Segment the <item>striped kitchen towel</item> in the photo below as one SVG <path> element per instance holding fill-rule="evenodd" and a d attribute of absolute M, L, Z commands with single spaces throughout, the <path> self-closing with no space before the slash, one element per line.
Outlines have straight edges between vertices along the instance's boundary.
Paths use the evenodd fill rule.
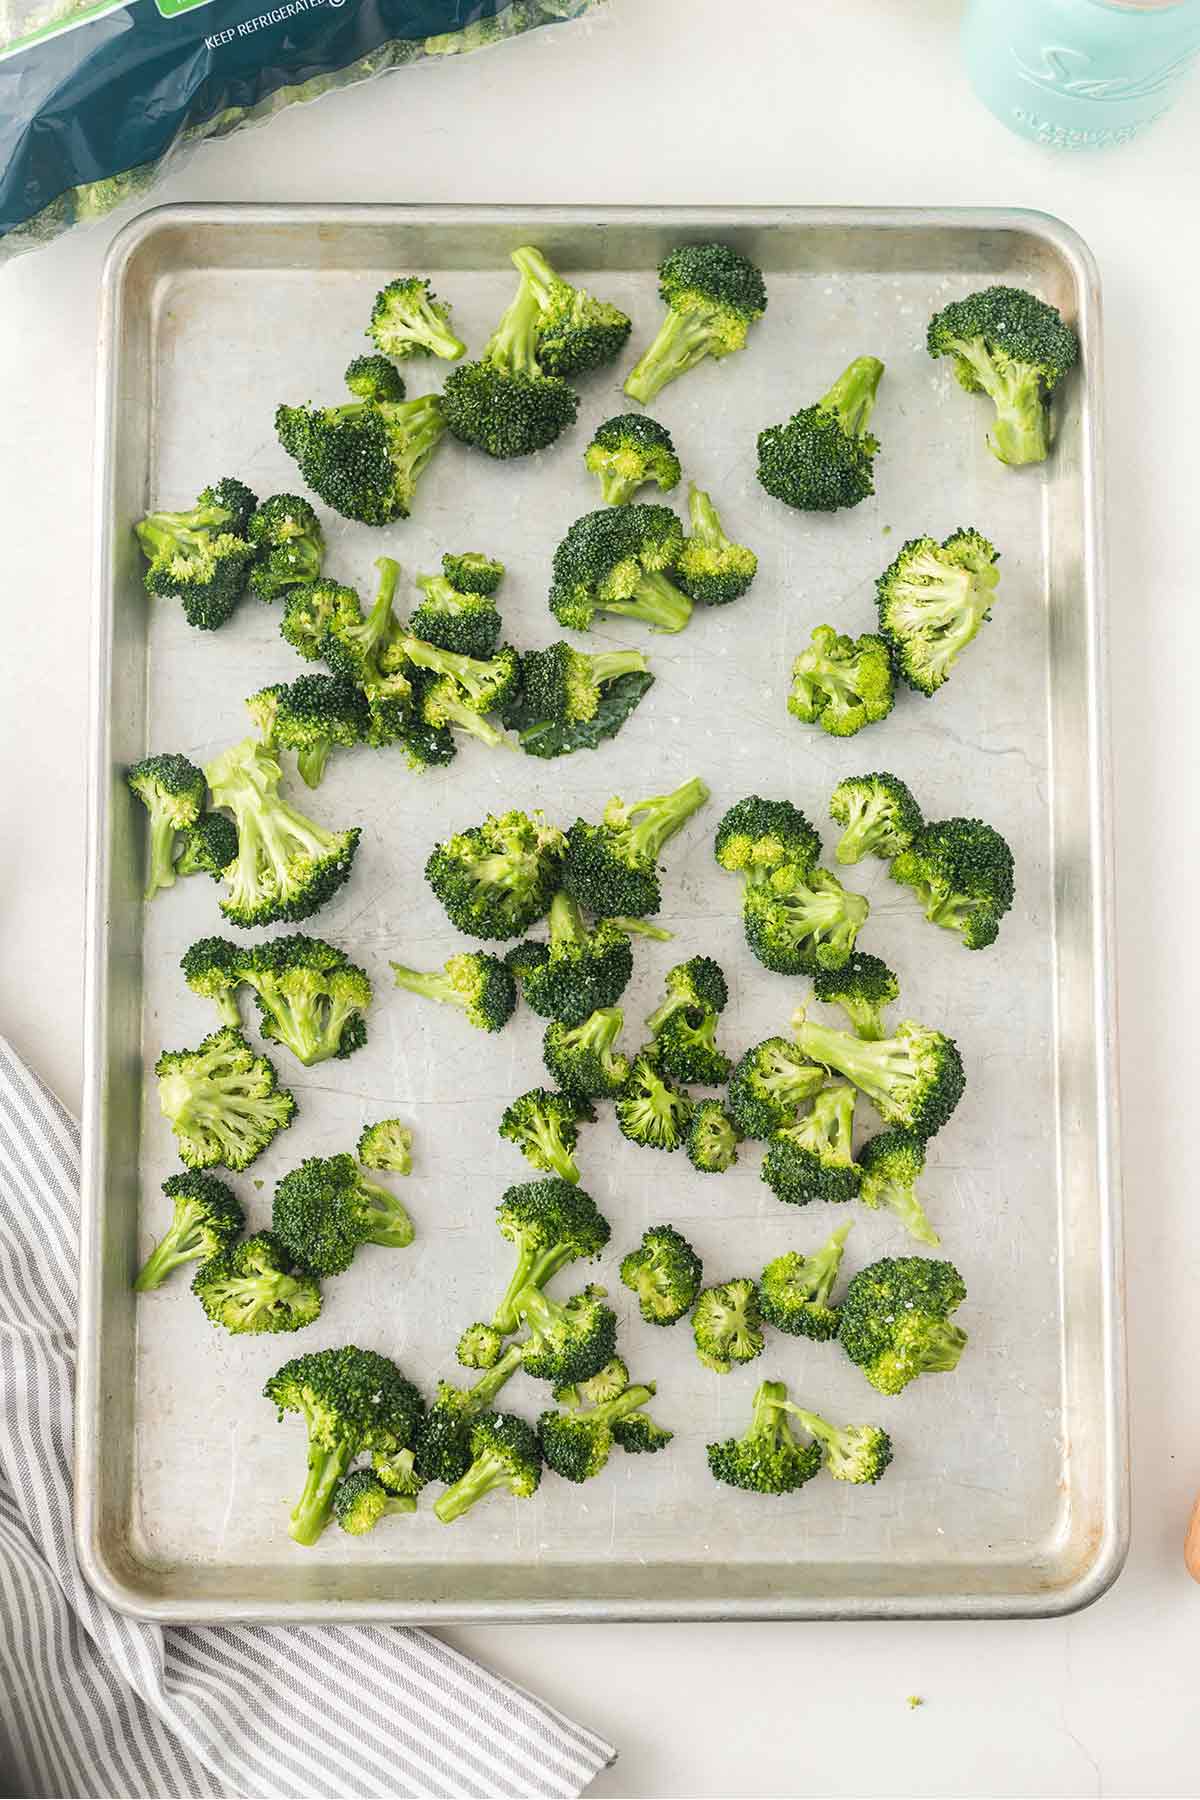
<path fill-rule="evenodd" d="M 0 1795 L 171 1799 L 194 1796 L 407 1798 L 578 1795 L 616 1755 L 612 1745 L 420 1630 L 373 1626 L 160 1628 L 130 1620 L 102 1603 L 83 1580 L 74 1555 L 71 1520 L 72 1395 L 79 1198 L 79 1134 L 75 1122 L 0 1037 Z"/>

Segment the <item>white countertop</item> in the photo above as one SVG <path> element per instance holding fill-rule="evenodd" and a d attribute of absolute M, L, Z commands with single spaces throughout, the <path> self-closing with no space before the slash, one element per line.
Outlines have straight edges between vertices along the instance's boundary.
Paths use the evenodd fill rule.
<path fill-rule="evenodd" d="M 838 0 L 836 7 L 783 0 L 613 0 L 606 17 L 468 58 L 400 73 L 201 151 L 153 196 L 158 200 L 971 204 L 1037 207 L 1063 217 L 1088 239 L 1102 267 L 1107 317 L 1108 526 L 1135 1518 L 1132 1556 L 1115 1590 L 1085 1614 L 1048 1624 L 467 1628 L 446 1635 L 614 1739 L 622 1759 L 592 1790 L 597 1796 L 1046 1795 L 1192 1796 L 1200 1792 L 1200 1590 L 1184 1576 L 1179 1544 L 1200 1471 L 1200 1389 L 1189 1360 L 1200 1330 L 1200 1259 L 1196 1183 L 1186 1170 L 1198 1075 L 1194 930 L 1199 882 L 1197 707 L 1185 697 L 1200 661 L 1200 601 L 1196 582 L 1200 84 L 1146 140 L 1102 158 L 1059 159 L 1012 138 L 976 104 L 959 71 L 955 0 Z M 0 658 L 0 1027 L 74 1108 L 80 1093 L 85 729 L 95 302 L 98 272 L 114 227 L 104 225 L 0 270 L 0 387 L 6 415 L 0 539 L 6 546 L 4 651 Z"/>

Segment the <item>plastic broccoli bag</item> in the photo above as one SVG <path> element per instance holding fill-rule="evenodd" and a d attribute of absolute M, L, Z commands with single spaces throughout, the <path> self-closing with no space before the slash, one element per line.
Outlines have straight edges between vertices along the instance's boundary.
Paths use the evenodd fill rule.
<path fill-rule="evenodd" d="M 151 188 L 169 157 L 188 145 L 263 121 L 284 108 L 421 60 L 472 51 L 545 25 L 559 24 L 591 10 L 600 0 L 411 0 L 0 0 L 0 260 L 49 241 L 71 226 L 96 220 Z"/>

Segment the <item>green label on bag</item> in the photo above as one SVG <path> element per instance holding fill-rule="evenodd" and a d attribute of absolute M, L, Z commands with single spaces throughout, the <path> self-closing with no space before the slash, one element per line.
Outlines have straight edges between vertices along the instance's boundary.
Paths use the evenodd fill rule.
<path fill-rule="evenodd" d="M 210 3 L 210 0 L 155 0 L 156 7 L 162 17 L 173 17 L 196 8 Z"/>

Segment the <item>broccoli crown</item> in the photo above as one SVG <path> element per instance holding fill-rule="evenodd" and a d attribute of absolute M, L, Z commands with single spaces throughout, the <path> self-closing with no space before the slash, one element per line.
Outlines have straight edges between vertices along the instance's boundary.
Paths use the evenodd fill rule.
<path fill-rule="evenodd" d="M 162 1191 L 173 1203 L 172 1221 L 165 1234 L 161 1237 L 142 1266 L 134 1282 L 135 1291 L 144 1292 L 158 1288 L 174 1269 L 188 1261 L 206 1261 L 218 1255 L 236 1240 L 245 1225 L 243 1209 L 230 1189 L 219 1180 L 203 1171 L 189 1171 L 170 1177 L 163 1184 Z"/>
<path fill-rule="evenodd" d="M 366 697 L 353 681 L 344 676 L 306 673 L 289 684 L 275 684 L 250 697 L 246 704 L 267 745 L 296 751 L 299 775 L 311 789 L 321 782 L 330 752 L 335 746 L 352 747 L 368 737 L 369 715 Z"/>
<path fill-rule="evenodd" d="M 467 1390 L 444 1381 L 439 1382 L 435 1402 L 426 1415 L 417 1437 L 413 1462 L 413 1475 L 417 1481 L 436 1480 L 449 1485 L 460 1479 L 467 1471 L 472 1461 L 471 1434 L 473 1422 L 490 1408 L 502 1388 L 522 1364 L 527 1346 L 522 1342 L 499 1354 L 486 1373 Z"/>
<path fill-rule="evenodd" d="M 432 355 L 451 362 L 464 355 L 466 347 L 450 330 L 451 306 L 434 297 L 428 280 L 413 276 L 401 276 L 386 284 L 375 297 L 367 332 L 380 353 L 397 361 Z"/>
<path fill-rule="evenodd" d="M 826 1342 L 837 1335 L 840 1314 L 830 1301 L 841 1268 L 845 1241 L 853 1226 L 846 1224 L 836 1229 L 820 1249 L 810 1255 L 788 1252 L 772 1260 L 764 1269 L 759 1285 L 759 1297 L 762 1314 L 767 1323 L 786 1333 Z"/>
<path fill-rule="evenodd" d="M 734 1364 L 752 1361 L 762 1353 L 765 1343 L 756 1283 L 748 1278 L 737 1278 L 702 1290 L 695 1303 L 692 1316 L 693 1331 L 697 1353 L 701 1364 L 719 1373 L 728 1373 Z"/>
<path fill-rule="evenodd" d="M 558 1383 L 552 1389 L 553 1398 L 557 1402 L 575 1409 L 603 1404 L 622 1395 L 631 1383 L 628 1368 L 620 1357 L 615 1356 L 595 1374 L 586 1380 L 575 1383 Z"/>
<path fill-rule="evenodd" d="M 372 1000 L 372 986 L 366 973 L 331 944 L 300 934 L 293 934 L 265 941 L 242 953 L 243 979 L 254 987 L 263 1037 L 287 1046 L 306 1067 L 329 1058 L 345 1059 L 366 1042 L 367 1032 L 363 1015 Z"/>
<path fill-rule="evenodd" d="M 420 575 L 416 581 L 424 597 L 410 616 L 409 629 L 412 635 L 436 647 L 461 655 L 483 660 L 492 657 L 498 643 L 502 624 L 500 615 L 490 595 L 459 591 L 444 575 L 434 576 Z"/>
<path fill-rule="evenodd" d="M 404 674 L 397 645 L 401 630 L 392 606 L 400 571 L 397 561 L 383 555 L 374 562 L 378 573 L 377 591 L 368 612 L 364 614 L 359 597 L 353 589 L 339 588 L 332 598 L 320 651 L 335 672 L 369 692 L 389 677 Z"/>
<path fill-rule="evenodd" d="M 626 379 L 624 393 L 641 404 L 648 404 L 664 386 L 691 370 L 707 357 L 720 359 L 743 348 L 749 327 L 766 311 L 767 295 L 761 271 L 748 258 L 720 242 L 681 246 L 667 255 L 659 267 L 659 294 L 668 309 L 657 336 Z"/>
<path fill-rule="evenodd" d="M 554 270 L 540 251 L 527 245 L 512 252 L 512 260 L 540 309 L 536 330 L 538 359 L 548 375 L 567 376 L 588 372 L 613 360 L 623 348 L 631 330 L 630 318 L 612 303 L 601 301 L 567 281 Z"/>
<path fill-rule="evenodd" d="M 633 1062 L 628 1079 L 615 1103 L 616 1120 L 622 1135 L 637 1145 L 662 1151 L 675 1151 L 683 1144 L 692 1113 L 692 1103 L 688 1095 L 676 1087 L 668 1075 L 657 1066 L 654 1051 L 641 1052 Z"/>
<path fill-rule="evenodd" d="M 582 653 L 561 640 L 543 649 L 524 653 L 521 666 L 523 707 L 526 714 L 545 723 L 574 724 L 594 719 L 599 709 L 604 686 L 629 674 L 648 674 L 648 664 L 643 653 L 627 649 L 595 654 Z"/>
<path fill-rule="evenodd" d="M 279 1130 L 291 1123 L 297 1105 L 291 1092 L 278 1086 L 274 1068 L 267 1058 L 255 1054 L 241 1032 L 226 1026 L 205 1038 L 195 1050 L 163 1051 L 155 1065 L 161 1110 L 175 1133 L 181 1160 L 191 1169 L 204 1169 L 221 1163 L 235 1172 L 245 1168 L 265 1149 Z"/>
<path fill-rule="evenodd" d="M 651 797 L 628 804 L 616 796 L 607 803 L 599 826 L 577 819 L 568 836 L 562 884 L 566 892 L 581 905 L 604 917 L 636 919 L 657 913 L 662 903 L 656 863 L 665 845 L 710 795 L 704 782 L 694 777 L 669 794 Z"/>
<path fill-rule="evenodd" d="M 523 1368 L 534 1378 L 558 1384 L 578 1384 L 597 1374 L 614 1356 L 616 1337 L 616 1315 L 603 1302 L 605 1289 L 589 1287 L 562 1304 L 549 1298 L 538 1285 L 528 1285 L 516 1295 L 515 1312 L 530 1334 L 524 1349 Z"/>
<path fill-rule="evenodd" d="M 886 718 L 894 705 L 894 684 L 888 645 L 877 635 L 863 634 L 854 640 L 825 624 L 813 629 L 810 646 L 794 660 L 787 710 L 802 722 L 819 724 L 827 733 L 838 738 L 854 735 L 866 725 Z"/>
<path fill-rule="evenodd" d="M 716 1042 L 717 1015 L 711 1008 L 688 1008 L 670 1011 L 653 1034 L 651 1050 L 655 1064 L 662 1073 L 684 1083 L 690 1082 L 703 1086 L 724 1086 L 733 1068 L 732 1060 L 721 1051 Z"/>
<path fill-rule="evenodd" d="M 579 1170 L 573 1156 L 578 1134 L 579 1102 L 570 1095 L 536 1087 L 517 1097 L 504 1111 L 499 1126 L 499 1135 L 515 1144 L 534 1168 L 551 1173 L 571 1183 L 579 1182 Z"/>
<path fill-rule="evenodd" d="M 916 1185 L 924 1170 L 926 1158 L 925 1141 L 912 1133 L 898 1129 L 890 1129 L 873 1137 L 862 1146 L 859 1155 L 862 1178 L 860 1197 L 872 1209 L 886 1208 L 895 1213 L 913 1238 L 934 1248 L 941 1242 L 916 1194 Z"/>
<path fill-rule="evenodd" d="M 227 622 L 243 593 L 257 549 L 248 534 L 249 521 L 258 503 L 255 495 L 236 478 L 225 478 L 201 492 L 193 509 L 182 512 L 160 511 L 146 515 L 134 528 L 148 566 L 144 585 L 152 595 L 179 599 L 189 625 L 211 631 Z"/>
<path fill-rule="evenodd" d="M 159 889 L 172 886 L 176 878 L 174 855 L 176 834 L 194 827 L 201 815 L 205 794 L 205 774 L 187 758 L 177 753 L 160 753 L 143 758 L 126 770 L 126 782 L 130 790 L 145 806 L 149 820 L 148 876 L 145 897 L 149 901 Z"/>
<path fill-rule="evenodd" d="M 308 661 L 319 660 L 325 656 L 332 619 L 360 606 L 354 589 L 324 577 L 289 589 L 285 595 L 279 630 L 285 641 Z"/>
<path fill-rule="evenodd" d="M 889 1125 L 895 1125 L 928 1139 L 944 1125 L 957 1105 L 965 1086 L 965 1073 L 955 1041 L 937 1031 L 910 1020 L 900 1022 L 890 1038 L 868 1042 L 850 1034 L 813 1023 L 799 1013 L 793 1021 L 798 1047 L 809 1059 L 837 1072 L 858 1087 Z"/>
<path fill-rule="evenodd" d="M 1014 860 L 1008 843 L 994 828 L 977 819 L 954 818 L 925 825 L 893 860 L 890 872 L 894 880 L 913 889 L 931 922 L 958 933 L 967 949 L 981 949 L 995 941 L 1003 915 L 1011 908 L 1014 897 Z"/>
<path fill-rule="evenodd" d="M 547 912 L 559 882 L 566 845 L 566 837 L 539 812 L 530 814 L 514 810 L 499 816 L 489 815 L 482 824 L 459 833 L 434 848 L 424 869 L 427 881 L 454 925 L 471 936 L 492 939 L 517 938 Z"/>
<path fill-rule="evenodd" d="M 683 629 L 692 614 L 692 602 L 669 578 L 683 548 L 682 526 L 673 511 L 665 505 L 633 503 L 594 510 L 575 521 L 553 555 L 549 610 L 563 626 L 582 631 L 590 629 L 597 612 L 640 619 L 660 632 L 674 633 Z"/>
<path fill-rule="evenodd" d="M 284 450 L 294 458 L 307 485 L 337 513 L 375 527 L 410 515 L 418 479 L 449 422 L 440 397 L 430 395 L 406 402 L 399 374 L 381 357 L 358 358 L 346 373 L 351 390 L 364 396 L 348 404 L 325 408 L 279 406 L 275 419 L 277 435 Z"/>
<path fill-rule="evenodd" d="M 503 1335 L 494 1327 L 484 1322 L 474 1322 L 465 1329 L 460 1336 L 456 1349 L 457 1359 L 464 1367 L 484 1371 L 494 1368 L 504 1353 Z"/>
<path fill-rule="evenodd" d="M 659 1425 L 642 1411 L 636 1411 L 613 1421 L 611 1429 L 614 1442 L 627 1454 L 654 1454 L 661 1450 L 672 1440 L 674 1432 Z"/>
<path fill-rule="evenodd" d="M 850 364 L 822 400 L 793 414 L 787 422 L 764 429 L 758 436 L 758 480 L 767 493 L 800 510 L 832 511 L 856 505 L 873 493 L 873 462 L 879 443 L 867 430 L 883 366 L 876 358 L 863 357 Z"/>
<path fill-rule="evenodd" d="M 241 1019 L 236 997 L 238 988 L 244 978 L 244 969 L 253 953 L 222 938 L 211 936 L 195 941 L 184 954 L 180 965 L 188 986 L 192 991 L 216 1004 L 223 1024 L 239 1029 Z"/>
<path fill-rule="evenodd" d="M 578 397 L 562 378 L 544 371 L 538 359 L 539 305 L 529 285 L 523 278 L 516 294 L 478 360 L 459 365 L 446 380 L 443 396 L 446 422 L 455 437 L 499 460 L 523 456 L 549 446 L 576 420 Z"/>
<path fill-rule="evenodd" d="M 805 1057 L 791 1041 L 776 1035 L 748 1049 L 735 1067 L 728 1086 L 727 1100 L 732 1120 L 747 1138 L 769 1138 L 778 1128 L 792 1121 L 801 1105 L 814 1097 L 824 1085 L 825 1071 Z"/>
<path fill-rule="evenodd" d="M 703 1009 L 718 1013 L 724 1010 L 729 1000 L 728 985 L 723 971 L 715 959 L 702 955 L 697 955 L 671 968 L 665 977 L 666 999 L 646 1022 L 652 1033 L 672 1014 L 688 1009 Z"/>
<path fill-rule="evenodd" d="M 816 1441 L 823 1453 L 825 1470 L 836 1480 L 857 1484 L 873 1484 L 878 1482 L 893 1459 L 892 1442 L 887 1432 L 874 1425 L 834 1426 L 820 1416 L 800 1407 L 790 1406 L 789 1410 Z"/>
<path fill-rule="evenodd" d="M 791 1428 L 786 1385 L 780 1382 L 763 1381 L 755 1392 L 751 1423 L 745 1435 L 707 1446 L 709 1468 L 716 1479 L 728 1485 L 757 1493 L 778 1495 L 794 1491 L 818 1474 L 824 1457 L 820 1442 L 801 1443 Z"/>
<path fill-rule="evenodd" d="M 821 837 L 799 809 L 787 800 L 767 800 L 755 795 L 740 800 L 727 810 L 717 828 L 713 849 L 717 863 L 728 872 L 741 874 L 747 887 L 766 881 L 774 870 L 786 865 L 805 872 L 814 868 L 821 853 Z"/>
<path fill-rule="evenodd" d="M 334 1493 L 333 1516 L 339 1528 L 350 1535 L 364 1535 L 375 1529 L 383 1517 L 396 1512 L 411 1512 L 416 1510 L 415 1497 L 391 1494 L 376 1474 L 367 1469 L 355 1469 L 340 1481 Z"/>
<path fill-rule="evenodd" d="M 683 471 L 670 434 L 664 426 L 641 414 L 626 413 L 612 417 L 598 426 L 584 454 L 585 467 L 600 479 L 603 501 L 609 506 L 620 506 L 630 501 L 639 488 L 652 482 L 662 491 L 669 491 L 678 484 Z"/>
<path fill-rule="evenodd" d="M 405 399 L 406 388 L 402 377 L 386 356 L 371 353 L 361 355 L 353 359 L 344 372 L 344 381 L 350 393 L 360 400 L 398 403 Z"/>
<path fill-rule="evenodd" d="M 782 974 L 807 974 L 819 968 L 835 969 L 845 965 L 853 952 L 857 936 L 868 915 L 869 903 L 860 895 L 847 891 L 830 871 L 818 868 L 806 873 L 786 865 L 776 871 L 765 883 L 747 889 L 744 896 L 743 923 L 748 947 L 766 968 Z"/>
<path fill-rule="evenodd" d="M 364 1168 L 408 1175 L 413 1167 L 411 1151 L 413 1132 L 397 1119 L 389 1118 L 364 1126 L 358 1140 L 357 1159 Z"/>
<path fill-rule="evenodd" d="M 551 904 L 548 955 L 535 963 L 528 960 L 522 972 L 524 997 L 533 1010 L 543 1017 L 554 1018 L 569 1026 L 582 1024 L 593 1012 L 618 1002 L 633 972 L 633 955 L 628 934 L 612 921 L 603 918 L 589 931 L 578 904 L 567 894 L 557 894 Z"/>
<path fill-rule="evenodd" d="M 757 571 L 758 559 L 752 550 L 729 539 L 709 495 L 692 484 L 689 491 L 689 510 L 691 533 L 685 540 L 675 571 L 676 582 L 693 601 L 708 605 L 725 605 L 742 596 L 751 584 Z"/>
<path fill-rule="evenodd" d="M 929 696 L 945 683 L 960 655 L 988 619 L 998 580 L 998 553 L 992 544 L 973 528 L 959 528 L 939 545 L 931 536 L 909 540 L 877 581 L 877 603 L 881 633 L 891 649 L 896 671 L 913 689 Z"/>
<path fill-rule="evenodd" d="M 926 343 L 932 358 L 952 357 L 955 377 L 967 392 L 985 392 L 997 409 L 988 444 L 999 460 L 1013 466 L 1045 460 L 1049 446 L 1046 398 L 1078 359 L 1078 335 L 1054 307 L 1025 290 L 996 285 L 949 304 L 930 319 Z"/>
<path fill-rule="evenodd" d="M 779 1199 L 796 1205 L 813 1201 L 844 1202 L 852 1199 L 859 1189 L 861 1171 L 853 1159 L 852 1134 L 856 1094 L 850 1083 L 839 1083 L 824 1089 L 816 1096 L 809 1112 L 800 1120 L 780 1127 L 770 1138 L 761 1175 Z"/>
<path fill-rule="evenodd" d="M 174 861 L 174 871 L 178 878 L 204 873 L 219 882 L 225 868 L 236 860 L 238 848 L 237 830 L 232 821 L 224 813 L 206 812 L 184 831 L 179 852 Z"/>
<path fill-rule="evenodd" d="M 395 654 L 407 664 L 435 678 L 423 695 L 425 717 L 433 724 L 447 723 L 482 734 L 494 733 L 491 727 L 479 730 L 482 716 L 506 705 L 515 695 L 520 683 L 520 658 L 512 646 L 502 646 L 495 656 L 485 661 L 447 651 L 404 632 L 395 639 Z"/>
<path fill-rule="evenodd" d="M 845 778 L 833 789 L 829 804 L 830 816 L 844 829 L 835 854 L 839 865 L 855 864 L 868 855 L 888 859 L 906 849 L 923 824 L 922 812 L 906 784 L 888 772 L 874 772 L 862 776 Z"/>
<path fill-rule="evenodd" d="M 737 1147 L 743 1135 L 719 1101 L 710 1099 L 699 1103 L 693 1110 L 685 1143 L 686 1152 L 694 1167 L 701 1173 L 724 1173 L 738 1161 Z"/>
<path fill-rule="evenodd" d="M 674 1324 L 691 1308 L 701 1288 L 703 1271 L 701 1259 L 687 1240 L 670 1224 L 647 1227 L 638 1247 L 625 1256 L 620 1265 L 620 1280 L 637 1296 L 642 1317 L 649 1323 L 664 1326 Z"/>
<path fill-rule="evenodd" d="M 316 512 L 307 500 L 290 494 L 276 494 L 260 504 L 248 522 L 247 537 L 255 547 L 256 557 L 249 574 L 249 586 L 261 601 L 273 602 L 299 584 L 317 579 L 321 573 L 324 550 L 323 532 Z"/>
<path fill-rule="evenodd" d="M 402 751 L 410 768 L 419 771 L 448 766 L 457 755 L 457 744 L 453 733 L 447 726 L 429 724 L 419 712 L 422 687 L 429 679 L 415 671 L 412 683 L 414 706 L 419 709 L 410 714 L 401 705 L 393 719 L 384 714 L 381 742 L 395 741 Z M 376 713 L 379 709 L 373 700 L 371 709 Z"/>
<path fill-rule="evenodd" d="M 573 1407 L 566 1411 L 548 1410 L 541 1415 L 538 1425 L 539 1438 L 546 1465 L 562 1478 L 578 1484 L 598 1475 L 606 1464 L 614 1443 L 620 1442 L 613 1428 L 620 1422 L 631 1417 L 645 1418 L 640 1409 L 655 1395 L 655 1383 L 627 1386 L 618 1394 L 591 1406 Z M 656 1442 L 651 1443 L 647 1433 L 639 1448 L 663 1448 L 673 1434 L 655 1429 Z"/>
<path fill-rule="evenodd" d="M 442 1523 L 453 1522 L 493 1490 L 504 1489 L 517 1498 L 528 1498 L 537 1490 L 541 1475 L 541 1453 L 536 1434 L 522 1419 L 510 1414 L 485 1414 L 473 1424 L 470 1436 L 471 1463 L 465 1474 L 439 1497 L 432 1509 Z"/>
<path fill-rule="evenodd" d="M 220 754 L 205 770 L 214 805 L 223 806 L 233 814 L 239 845 L 237 858 L 224 873 L 229 891 L 220 908 L 229 921 L 246 929 L 281 920 L 297 922 L 311 915 L 348 879 L 361 835 L 357 828 L 338 833 L 326 831 L 282 800 L 278 792 L 281 775 L 280 765 L 263 745 L 250 738 Z"/>
<path fill-rule="evenodd" d="M 449 957 L 441 972 L 423 973 L 392 961 L 391 966 L 397 986 L 441 1003 L 458 1007 L 473 1027 L 488 1032 L 497 1032 L 507 1024 L 517 1005 L 515 978 L 502 959 L 485 952 L 465 952 Z"/>
<path fill-rule="evenodd" d="M 629 1078 L 631 1066 L 627 1057 L 614 1048 L 623 1026 L 623 1015 L 619 1008 L 612 1007 L 596 1011 L 578 1027 L 569 1028 L 554 1020 L 548 1025 L 543 1042 L 543 1057 L 548 1073 L 563 1091 L 589 1099 L 612 1098 L 621 1092 Z"/>
<path fill-rule="evenodd" d="M 273 1230 L 300 1268 L 316 1276 L 333 1276 L 347 1269 L 362 1242 L 401 1248 L 412 1242 L 413 1227 L 404 1207 L 389 1191 L 370 1181 L 347 1152 L 326 1158 L 310 1157 L 276 1184 L 272 1215 Z"/>
<path fill-rule="evenodd" d="M 883 1016 L 885 1007 L 899 997 L 899 985 L 896 976 L 879 958 L 856 950 L 840 970 L 813 970 L 811 977 L 815 997 L 822 1002 L 839 1006 L 849 1019 L 857 1035 L 864 1039 L 881 1039 L 887 1034 Z"/>
<path fill-rule="evenodd" d="M 839 1341 L 847 1354 L 880 1393 L 896 1394 L 922 1373 L 954 1370 L 967 1340 L 963 1330 L 950 1320 L 967 1293 L 961 1276 L 950 1262 L 920 1257 L 883 1258 L 858 1272 L 851 1281 L 841 1306 Z"/>
<path fill-rule="evenodd" d="M 476 550 L 458 553 L 447 552 L 442 555 L 442 575 L 458 593 L 489 597 L 495 593 L 504 577 L 506 565 Z"/>
<path fill-rule="evenodd" d="M 592 1199 L 581 1189 L 560 1177 L 517 1184 L 506 1190 L 496 1211 L 499 1233 L 517 1248 L 517 1262 L 507 1289 L 491 1320 L 493 1327 L 507 1335 L 517 1328 L 517 1298 L 533 1287 L 542 1287 L 569 1262 L 597 1257 L 609 1241 L 610 1227 Z"/>
<path fill-rule="evenodd" d="M 191 1286 L 210 1322 L 234 1334 L 288 1332 L 298 1330 L 314 1322 L 321 1312 L 322 1296 L 318 1282 L 310 1276 L 293 1274 L 293 1262 L 285 1246 L 272 1232 L 263 1232 L 224 1247 L 200 1266 Z"/>

